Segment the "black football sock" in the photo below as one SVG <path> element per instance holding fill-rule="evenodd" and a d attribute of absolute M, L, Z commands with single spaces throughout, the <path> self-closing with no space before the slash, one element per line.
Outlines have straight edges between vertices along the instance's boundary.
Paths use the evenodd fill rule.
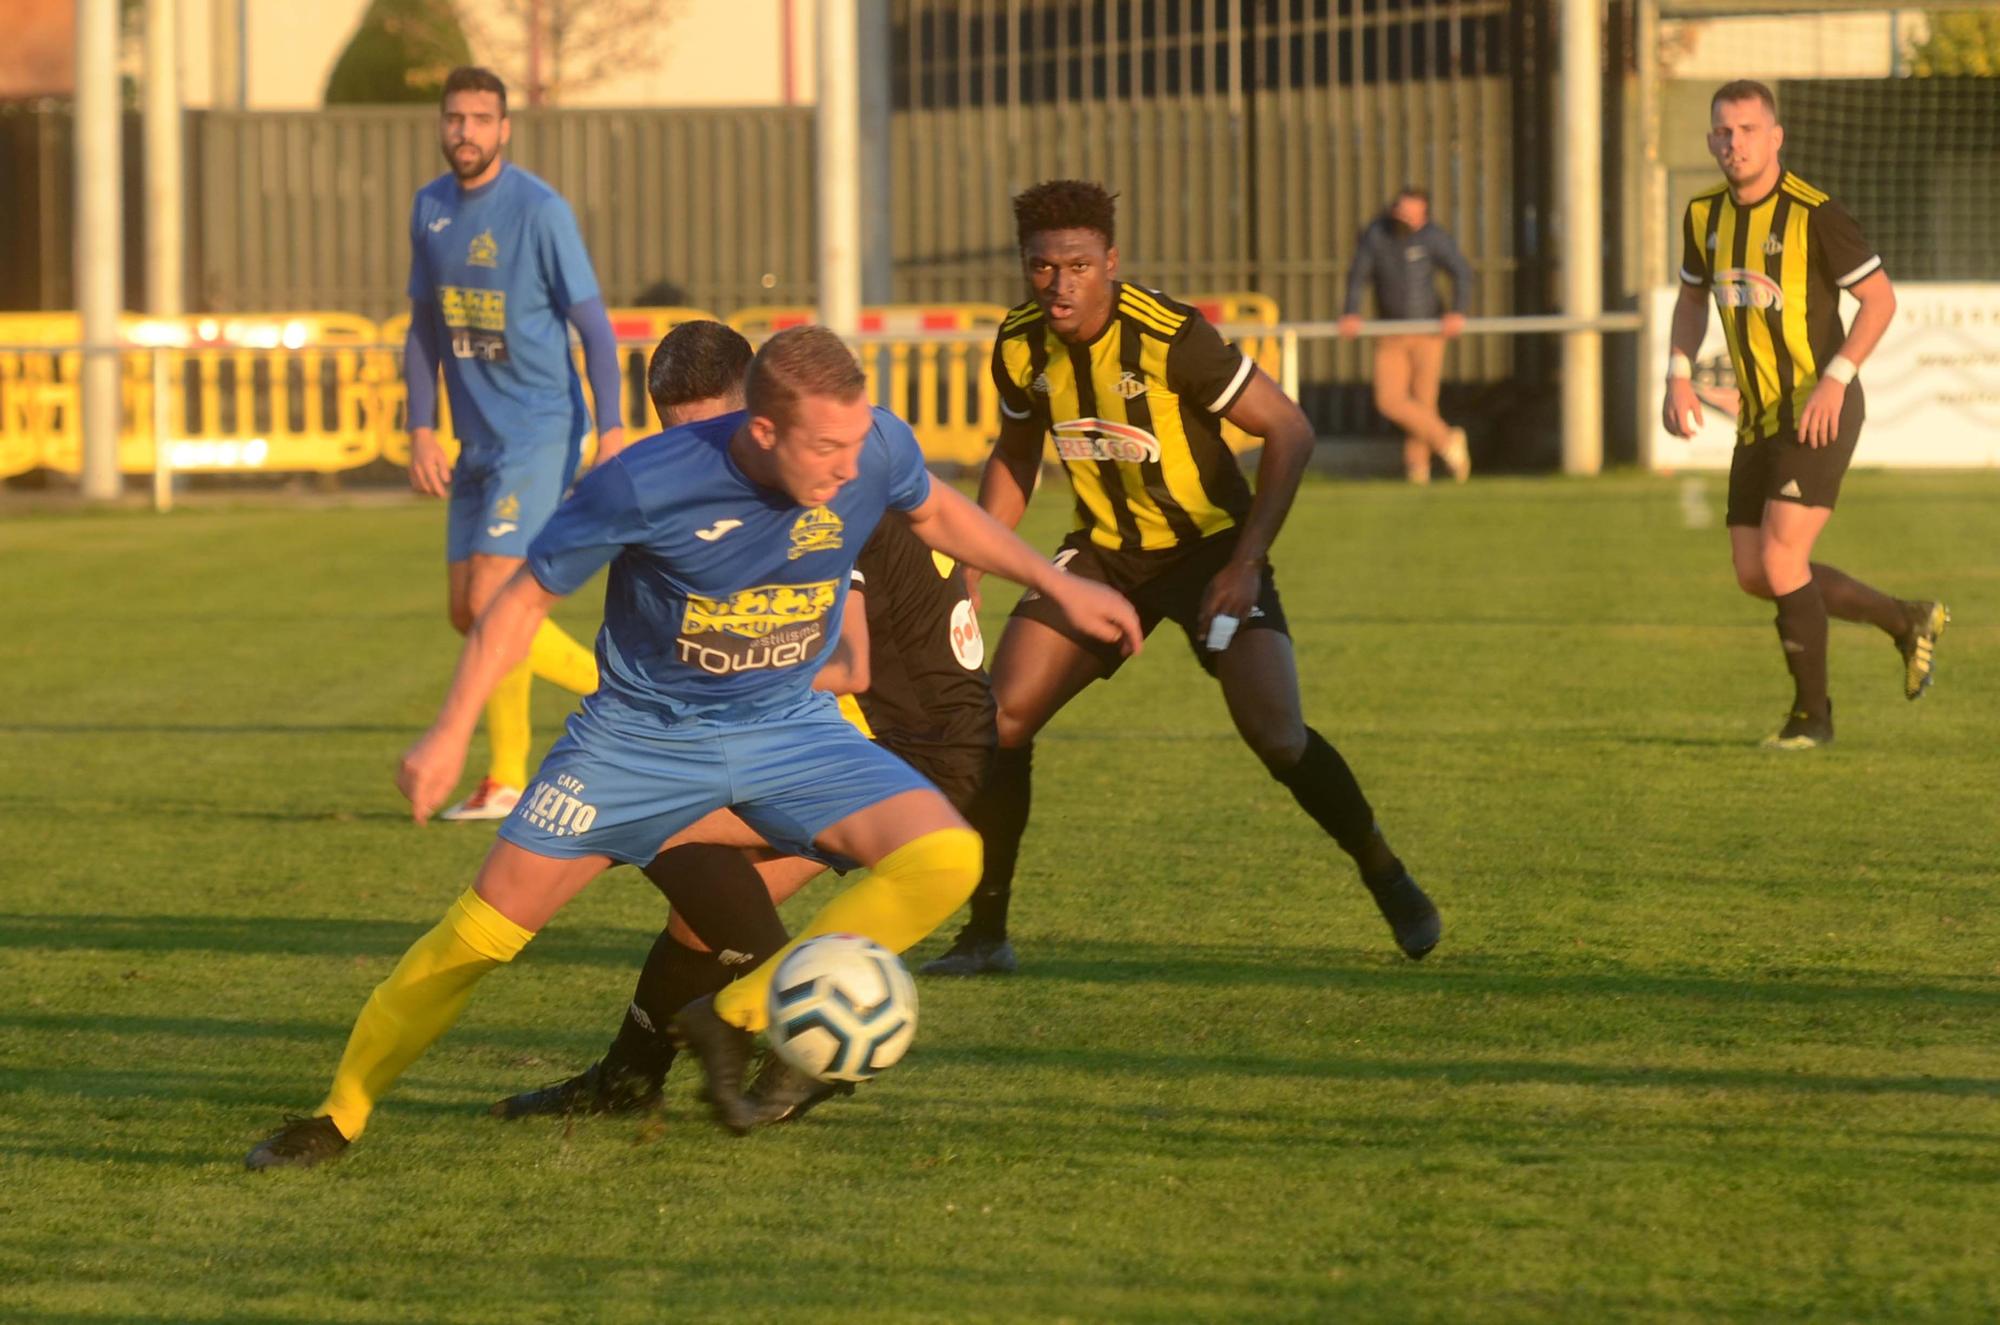
<path fill-rule="evenodd" d="M 1006 938 L 1011 891 L 1021 840 L 1028 822 L 1031 801 L 1033 745 L 997 749 L 986 779 L 967 810 L 968 821 L 984 840 L 984 873 L 970 900 L 970 914 L 965 931 L 975 939 L 997 942 Z"/>
<path fill-rule="evenodd" d="M 641 973 L 631 1002 L 604 1062 L 608 1069 L 657 1079 L 665 1075 L 677 1052 L 669 1030 L 674 1015 L 691 1001 L 721 989 L 746 966 L 722 964 L 715 952 L 702 952 L 682 944 L 663 931 L 655 942 Z"/>
<path fill-rule="evenodd" d="M 724 955 L 725 964 L 741 964 L 728 958 L 729 951 L 755 958 L 746 969 L 783 946 L 789 937 L 759 873 L 742 849 L 704 844 L 692 844 L 669 848 L 645 867 L 645 874 L 666 897 L 674 911 L 708 947 Z"/>
<path fill-rule="evenodd" d="M 1912 623 L 1903 602 L 1855 579 L 1836 568 L 1814 562 L 1811 566 L 1813 582 L 1819 589 L 1828 616 L 1846 621 L 1872 624 L 1894 637 L 1901 638 L 1910 628 Z"/>
<path fill-rule="evenodd" d="M 1273 776 L 1289 789 L 1300 805 L 1356 862 L 1365 880 L 1377 881 L 1400 874 L 1402 867 L 1375 824 L 1374 813 L 1345 759 L 1316 730 L 1306 727 L 1306 748 L 1299 761 L 1286 771 L 1273 771 Z"/>
<path fill-rule="evenodd" d="M 789 937 L 756 868 L 740 848 L 695 844 L 674 847 L 656 857 L 644 871 L 681 917 L 713 951 L 690 948 L 663 932 L 652 948 L 606 1062 L 608 1068 L 663 1075 L 676 1054 L 669 1030 L 673 1017 L 692 1000 L 717 991 L 782 947 Z"/>
<path fill-rule="evenodd" d="M 1794 710 L 1816 718 L 1827 712 L 1827 670 L 1828 610 L 1817 583 L 1810 579 L 1803 587 L 1776 597 L 1776 626 L 1795 687 Z"/>

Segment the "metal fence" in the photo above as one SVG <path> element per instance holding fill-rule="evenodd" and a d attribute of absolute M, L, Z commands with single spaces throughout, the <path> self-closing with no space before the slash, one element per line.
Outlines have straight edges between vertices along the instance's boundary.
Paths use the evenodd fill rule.
<path fill-rule="evenodd" d="M 1405 182 L 1430 188 L 1435 218 L 1458 237 L 1475 269 L 1474 309 L 1489 313 L 1544 311 L 1541 280 L 1522 290 L 1519 247 L 1538 238 L 1515 223 L 1523 159 L 1530 196 L 1547 181 L 1536 134 L 1520 147 L 1512 134 L 1524 91 L 1513 71 L 1535 72 L 1546 38 L 1542 0 L 1416 0 L 1395 6 L 1180 0 L 899 0 L 894 7 L 892 178 L 897 205 L 892 245 L 899 299 L 1004 299 L 1018 284 L 1008 198 L 1034 181 L 1063 174 L 1098 179 L 1120 193 L 1120 255 L 1127 274 L 1172 291 L 1239 288 L 1271 297 L 1289 321 L 1337 317 L 1356 235 Z M 1323 432 L 1375 427 L 1360 348 L 1313 341 L 1302 350 L 1302 395 Z M 1514 369 L 1512 342 L 1495 336 L 1454 346 L 1448 375 L 1461 383 L 1496 383 Z"/>
<path fill-rule="evenodd" d="M 1020 289 L 1008 198 L 1033 181 L 1064 173 L 1101 179 L 1121 194 L 1121 249 L 1128 274 L 1171 291 L 1240 290 L 1266 295 L 1292 321 L 1336 316 L 1356 233 L 1403 182 L 1430 187 L 1437 219 L 1458 237 L 1475 270 L 1477 313 L 1546 313 L 1554 260 L 1535 221 L 1546 214 L 1547 0 L 1407 0 L 1401 4 L 1297 4 L 1266 0 L 894 0 L 889 195 L 893 302 L 1013 302 Z M 512 159 L 550 181 L 573 204 L 609 302 L 737 308 L 814 300 L 812 123 L 810 110 L 522 110 L 515 118 Z M 410 196 L 441 168 L 428 107 L 333 108 L 310 112 L 201 112 L 190 115 L 190 307 L 230 315 L 332 307 L 381 320 L 403 306 Z M 1304 350 L 1301 394 L 1325 432 L 1377 429 L 1358 346 L 1311 342 Z M 1536 351 L 1493 336 L 1454 347 L 1447 377 L 1475 388 L 1537 390 Z M 68 232 L 57 217 L 42 236 L 42 262 L 66 268 Z"/>
<path fill-rule="evenodd" d="M 795 110 L 524 111 L 516 115 L 510 158 L 560 191 L 575 211 L 609 302 L 616 304 L 692 304 L 722 308 L 813 299 L 811 112 Z M 191 163 L 195 185 L 191 287 L 206 308 L 259 313 L 301 307 L 342 307 L 381 319 L 404 307 L 409 256 L 408 219 L 413 193 L 441 171 L 435 113 L 422 107 L 341 107 L 312 112 L 212 112 L 197 116 Z"/>

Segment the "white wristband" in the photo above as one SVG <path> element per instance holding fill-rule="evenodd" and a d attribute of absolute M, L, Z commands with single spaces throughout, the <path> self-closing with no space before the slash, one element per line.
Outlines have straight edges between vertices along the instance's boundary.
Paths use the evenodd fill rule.
<path fill-rule="evenodd" d="M 1843 355 L 1836 354 L 1826 365 L 1823 376 L 1844 385 L 1852 383 L 1857 375 L 1858 367 L 1854 362 Z"/>
<path fill-rule="evenodd" d="M 1692 379 L 1691 362 L 1688 355 L 1678 350 L 1671 352 L 1668 375 L 1669 379 Z"/>

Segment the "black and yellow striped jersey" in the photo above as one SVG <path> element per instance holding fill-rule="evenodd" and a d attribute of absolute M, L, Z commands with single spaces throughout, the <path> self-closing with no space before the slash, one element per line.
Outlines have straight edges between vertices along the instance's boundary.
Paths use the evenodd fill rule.
<path fill-rule="evenodd" d="M 1837 353 L 1847 334 L 1840 317 L 1839 294 L 1881 268 L 1881 261 L 1848 213 L 1829 197 L 1787 170 L 1765 198 L 1747 205 L 1736 203 L 1726 182 L 1693 197 L 1684 213 L 1683 283 L 1713 292 L 1742 398 L 1737 420 L 1739 445 L 1795 431 L 1797 418 L 1820 379 L 1820 370 Z"/>
<path fill-rule="evenodd" d="M 870 684 L 866 692 L 841 698 L 841 708 L 861 731 L 906 757 L 913 751 L 992 747 L 996 739 L 994 702 L 984 667 L 985 647 L 962 565 L 924 545 L 898 513 L 887 513 L 859 553 L 850 583 L 862 595 L 869 642 Z"/>
<path fill-rule="evenodd" d="M 1114 287 L 1112 314 L 1101 332 L 1087 343 L 1067 344 L 1052 332 L 1039 305 L 1031 301 L 1008 312 L 995 341 L 992 369 L 1004 414 L 1014 421 L 1032 420 L 1048 433 L 1071 481 L 1079 526 L 1101 547 L 1131 551 L 1181 548 L 1240 524 L 1250 506 L 1250 489 L 1220 433 L 1220 418 L 1238 401 L 1255 371 L 1252 361 L 1225 341 L 1196 309 L 1127 282 Z"/>

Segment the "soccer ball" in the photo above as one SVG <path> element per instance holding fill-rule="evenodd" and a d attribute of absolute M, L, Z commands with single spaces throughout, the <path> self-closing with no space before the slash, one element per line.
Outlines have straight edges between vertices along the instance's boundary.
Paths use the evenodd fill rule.
<path fill-rule="evenodd" d="M 774 1051 L 792 1068 L 823 1082 L 863 1082 L 901 1059 L 914 1037 L 918 999 L 912 978 L 896 955 L 867 937 L 835 933 L 810 939 L 786 956 L 777 969 L 770 989 L 768 1038 Z"/>

